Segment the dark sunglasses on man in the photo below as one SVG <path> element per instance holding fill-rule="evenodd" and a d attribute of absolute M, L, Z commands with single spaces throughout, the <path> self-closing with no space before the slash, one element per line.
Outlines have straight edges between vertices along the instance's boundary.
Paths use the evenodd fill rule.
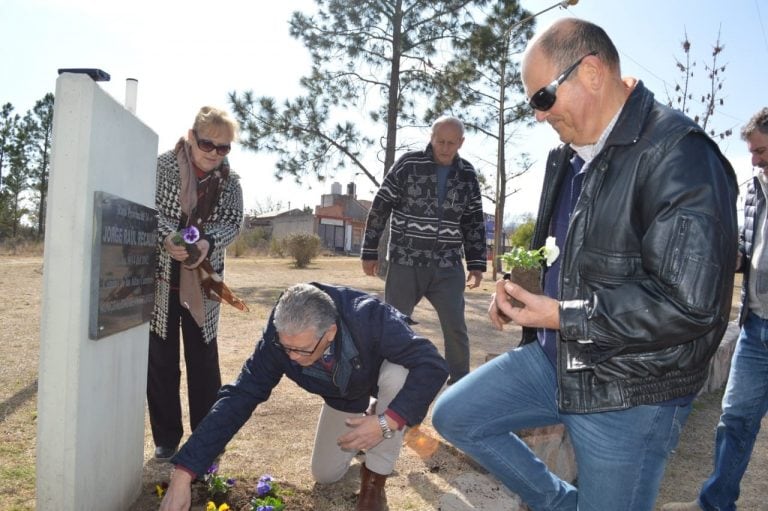
<path fill-rule="evenodd" d="M 581 63 L 587 57 L 597 55 L 598 51 L 592 51 L 579 59 L 567 68 L 554 80 L 548 85 L 541 88 L 532 95 L 528 103 L 532 109 L 544 112 L 549 110 L 553 106 L 556 101 L 556 90 Z"/>
<path fill-rule="evenodd" d="M 218 155 L 222 156 L 226 156 L 230 152 L 231 148 L 231 144 L 217 145 L 211 140 L 200 138 L 196 130 L 192 130 L 196 140 L 197 146 L 201 151 L 208 153 L 215 149 Z"/>

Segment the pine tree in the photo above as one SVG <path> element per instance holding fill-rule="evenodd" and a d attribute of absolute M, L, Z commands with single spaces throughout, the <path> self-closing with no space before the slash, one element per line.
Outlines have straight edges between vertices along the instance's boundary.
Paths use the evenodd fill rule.
<path fill-rule="evenodd" d="M 471 18 L 470 7 L 485 4 L 488 0 L 371 0 L 352 2 L 341 0 L 316 0 L 319 10 L 314 16 L 295 12 L 290 21 L 290 34 L 303 42 L 311 53 L 312 69 L 300 82 L 306 92 L 303 96 L 280 103 L 272 97 L 256 97 L 251 91 L 230 93 L 230 101 L 243 130 L 242 145 L 255 151 L 268 151 L 278 155 L 276 177 L 292 176 L 299 184 L 304 176 L 310 175 L 322 180 L 348 165 L 353 166 L 378 186 L 377 170 L 370 168 L 364 161 L 379 140 L 384 153 L 384 172 L 394 163 L 397 150 L 397 133 L 400 126 L 414 126 L 418 121 L 419 102 L 434 90 L 434 70 L 431 59 L 437 56 L 440 44 L 462 36 Z M 369 136 L 360 127 L 359 112 L 366 112 L 370 121 L 383 124 L 378 137 Z"/>
<path fill-rule="evenodd" d="M 517 0 L 503 0 L 493 5 L 482 22 L 471 26 L 468 38 L 454 41 L 454 56 L 439 75 L 439 89 L 432 109 L 427 116 L 435 117 L 448 110 L 458 109 L 468 129 L 486 137 L 494 142 L 496 147 L 496 160 L 493 165 L 492 186 L 487 178 L 483 179 L 484 196 L 495 205 L 494 251 L 498 252 L 503 246 L 503 222 L 506 199 L 516 191 L 507 192 L 508 182 L 528 171 L 532 165 L 526 152 L 518 153 L 515 168 L 508 168 L 507 157 L 507 148 L 515 132 L 515 126 L 532 126 L 534 119 L 526 103 L 519 66 L 519 57 L 534 33 L 535 23 L 530 13 L 522 9 Z M 497 265 L 493 264 L 493 278 L 496 278 Z"/>
<path fill-rule="evenodd" d="M 0 109 L 0 190 L 2 189 L 3 181 L 3 172 L 7 165 L 8 157 L 8 151 L 10 143 L 14 135 L 15 130 L 19 120 L 19 114 L 13 114 L 14 108 L 11 103 L 5 103 Z"/>
<path fill-rule="evenodd" d="M 42 99 L 37 101 L 31 112 L 24 119 L 24 123 L 28 125 L 29 133 L 28 149 L 30 186 L 34 193 L 35 215 L 37 222 L 37 234 L 39 238 L 43 237 L 45 222 L 45 208 L 47 200 L 47 195 L 50 166 L 50 157 L 52 137 L 54 97 L 53 93 L 48 93 Z"/>

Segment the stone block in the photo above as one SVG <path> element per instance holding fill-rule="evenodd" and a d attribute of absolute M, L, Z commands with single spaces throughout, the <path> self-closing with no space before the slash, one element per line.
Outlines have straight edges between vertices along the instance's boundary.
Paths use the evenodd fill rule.
<path fill-rule="evenodd" d="M 731 321 L 729 324 L 717 351 L 710 364 L 708 377 L 699 395 L 712 392 L 720 389 L 724 387 L 728 377 L 731 361 L 739 334 L 740 328 L 737 321 Z"/>

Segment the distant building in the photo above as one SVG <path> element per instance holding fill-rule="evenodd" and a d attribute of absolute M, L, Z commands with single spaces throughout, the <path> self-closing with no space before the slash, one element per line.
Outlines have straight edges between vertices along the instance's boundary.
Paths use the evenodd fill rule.
<path fill-rule="evenodd" d="M 355 183 L 348 183 L 346 194 L 342 194 L 341 183 L 333 182 L 330 194 L 323 194 L 321 200 L 321 205 L 315 208 L 316 232 L 321 239 L 323 246 L 328 250 L 350 254 L 359 254 L 361 248 L 367 215 L 371 205 L 370 201 L 356 199 Z"/>
<path fill-rule="evenodd" d="M 282 238 L 290 234 L 298 232 L 314 234 L 314 216 L 311 211 L 306 211 L 295 208 L 285 210 L 268 212 L 246 218 L 246 228 L 251 229 L 261 228 L 264 233 L 266 238 L 273 238 L 277 239 Z"/>
<path fill-rule="evenodd" d="M 315 234 L 314 227 L 314 217 L 311 211 L 306 211 L 298 209 L 292 209 L 276 216 L 272 220 L 272 237 L 276 239 L 283 238 L 291 234 L 298 233 L 302 233 Z"/>
<path fill-rule="evenodd" d="M 342 193 L 342 185 L 335 181 L 331 187 L 331 193 L 321 195 L 321 205 L 315 207 L 314 214 L 309 210 L 291 209 L 270 212 L 248 217 L 245 224 L 248 229 L 261 228 L 267 238 L 280 239 L 294 233 L 305 233 L 316 234 L 320 237 L 323 247 L 332 252 L 351 254 L 359 254 L 361 247 L 365 225 L 371 202 L 366 200 L 356 200 L 355 183 L 349 183 L 346 188 L 346 193 Z"/>
<path fill-rule="evenodd" d="M 263 231 L 266 238 L 270 238 L 272 233 L 272 219 L 280 212 L 269 212 L 265 213 L 261 213 L 256 215 L 246 215 L 244 223 L 245 229 L 249 230 L 260 229 Z"/>

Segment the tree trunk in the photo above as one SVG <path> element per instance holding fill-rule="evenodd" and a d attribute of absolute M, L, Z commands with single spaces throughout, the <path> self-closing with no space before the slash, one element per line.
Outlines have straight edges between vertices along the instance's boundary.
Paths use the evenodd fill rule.
<path fill-rule="evenodd" d="M 400 64 L 402 52 L 402 21 L 403 17 L 402 0 L 397 0 L 393 17 L 393 38 L 392 57 L 388 96 L 387 121 L 387 134 L 385 151 L 384 172 L 384 177 L 394 163 L 397 137 L 397 120 L 400 109 Z M 379 240 L 378 253 L 378 260 L 379 264 L 378 275 L 382 280 L 386 278 L 388 263 L 386 259 L 389 240 L 389 219 Z"/>
<path fill-rule="evenodd" d="M 494 241 L 492 253 L 492 280 L 496 282 L 499 268 L 500 257 L 503 252 L 504 241 L 503 238 L 503 228 L 506 191 L 505 129 L 505 121 L 504 116 L 505 104 L 505 89 L 502 85 L 499 92 L 499 111 L 498 130 L 496 192 L 494 232 Z M 503 60 L 501 65 L 500 72 L 502 79 L 501 84 L 506 83 L 506 60 Z"/>

